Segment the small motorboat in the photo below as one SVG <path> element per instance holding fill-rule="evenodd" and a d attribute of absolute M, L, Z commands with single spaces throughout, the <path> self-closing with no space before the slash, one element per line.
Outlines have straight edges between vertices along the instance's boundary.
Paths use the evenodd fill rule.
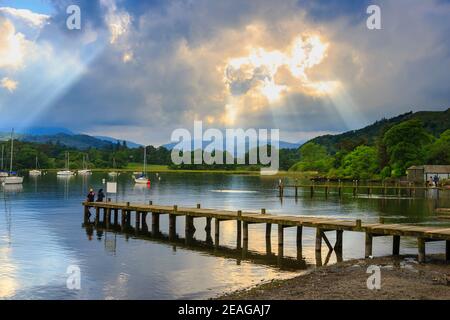
<path fill-rule="evenodd" d="M 135 178 L 135 183 L 138 184 L 148 184 L 150 181 L 151 180 L 144 176 L 141 177 L 137 178 Z"/>
<path fill-rule="evenodd" d="M 89 169 L 85 169 L 81 170 L 78 170 L 78 174 L 81 175 L 91 175 L 92 173 L 93 172 Z"/>
<path fill-rule="evenodd" d="M 58 171 L 57 174 L 59 176 L 72 176 L 76 174 L 72 171 L 68 170 L 61 170 L 63 171 Z"/>
<path fill-rule="evenodd" d="M 40 170 L 36 170 L 36 169 L 34 170 L 30 170 L 29 173 L 30 176 L 38 176 L 42 175 L 42 172 Z"/>

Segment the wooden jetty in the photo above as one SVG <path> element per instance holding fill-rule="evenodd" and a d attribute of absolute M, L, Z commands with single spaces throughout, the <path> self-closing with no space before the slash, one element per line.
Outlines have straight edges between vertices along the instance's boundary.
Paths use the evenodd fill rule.
<path fill-rule="evenodd" d="M 200 218 L 206 218 L 206 233 L 211 238 L 212 222 L 214 218 L 214 245 L 218 247 L 220 239 L 220 222 L 225 221 L 236 221 L 236 239 L 237 247 L 248 251 L 249 233 L 249 224 L 262 223 L 266 225 L 266 247 L 269 254 L 271 249 L 271 237 L 272 225 L 277 225 L 278 237 L 278 258 L 282 259 L 284 255 L 284 229 L 290 227 L 296 228 L 297 234 L 297 258 L 302 260 L 302 233 L 303 227 L 316 228 L 316 241 L 315 246 L 316 260 L 321 260 L 322 240 L 326 244 L 330 251 L 334 250 L 337 254 L 341 254 L 343 249 L 343 231 L 365 232 L 365 257 L 372 256 L 373 237 L 388 236 L 393 237 L 393 246 L 392 251 L 393 255 L 400 255 L 400 237 L 413 237 L 417 239 L 418 251 L 418 262 L 425 262 L 425 247 L 427 242 L 436 241 L 446 241 L 446 260 L 450 260 L 450 227 L 428 227 L 405 224 L 395 224 L 373 223 L 364 223 L 360 220 L 350 220 L 305 216 L 292 216 L 268 214 L 264 208 L 259 213 L 251 212 L 219 210 L 203 208 L 198 203 L 196 208 L 158 205 L 154 205 L 151 201 L 147 204 L 129 203 L 115 203 L 109 202 L 83 202 L 84 208 L 84 222 L 88 224 L 90 212 L 89 208 L 95 208 L 95 224 L 99 224 L 103 212 L 103 220 L 108 228 L 113 217 L 114 224 L 118 226 L 119 212 L 121 213 L 121 228 L 125 229 L 131 222 L 132 213 L 134 213 L 135 221 L 135 226 L 138 230 L 141 222 L 146 220 L 148 214 L 152 214 L 152 233 L 157 235 L 160 231 L 159 223 L 160 215 L 169 214 L 169 238 L 176 239 L 176 219 L 181 216 L 185 218 L 185 235 L 186 241 L 191 241 L 195 232 L 194 220 Z M 336 242 L 333 247 L 326 235 L 327 232 L 336 232 Z"/>
<path fill-rule="evenodd" d="M 398 185 L 394 186 L 390 185 L 361 185 L 355 184 L 351 185 L 341 184 L 301 184 L 289 185 L 279 184 L 278 187 L 279 197 L 283 199 L 285 189 L 294 189 L 295 198 L 297 198 L 299 194 L 299 189 L 308 189 L 311 197 L 315 195 L 317 190 L 322 190 L 326 198 L 332 191 L 341 196 L 347 191 L 347 192 L 351 190 L 353 196 L 362 195 L 381 195 L 385 196 L 390 195 L 401 197 L 403 196 L 412 197 L 416 197 L 419 190 L 420 191 L 436 191 L 437 199 L 439 196 L 439 191 L 447 191 L 450 189 L 443 188 L 409 185 Z"/>

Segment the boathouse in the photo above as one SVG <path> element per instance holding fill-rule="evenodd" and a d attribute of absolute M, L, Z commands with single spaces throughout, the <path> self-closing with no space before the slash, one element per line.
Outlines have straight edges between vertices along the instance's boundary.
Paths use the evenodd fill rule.
<path fill-rule="evenodd" d="M 450 179 L 450 165 L 423 165 L 421 166 L 412 166 L 407 169 L 407 176 L 409 181 L 414 182 L 423 182 L 428 181 L 432 177 L 436 175 L 441 179 L 439 180 L 446 179 Z"/>

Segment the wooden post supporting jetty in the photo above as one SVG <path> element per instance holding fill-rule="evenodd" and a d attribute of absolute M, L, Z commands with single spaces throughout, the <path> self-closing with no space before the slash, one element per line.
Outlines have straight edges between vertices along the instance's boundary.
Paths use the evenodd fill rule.
<path fill-rule="evenodd" d="M 238 212 L 237 227 L 237 234 L 236 245 L 237 249 L 241 249 L 242 243 L 242 221 L 240 220 L 241 214 L 242 216 L 242 211 L 239 210 Z M 244 236 L 245 238 L 245 235 Z"/>
<path fill-rule="evenodd" d="M 211 232 L 212 228 L 211 226 L 212 224 L 212 219 L 211 217 L 207 217 L 206 220 L 205 233 L 206 231 L 206 242 L 208 243 L 212 243 L 213 241 Z"/>
<path fill-rule="evenodd" d="M 136 230 L 139 230 L 141 226 L 141 212 L 137 211 L 136 211 L 135 218 L 135 226 Z"/>
<path fill-rule="evenodd" d="M 190 244 L 192 242 L 194 233 L 195 231 L 194 221 L 194 217 L 189 215 L 186 215 L 185 218 L 185 240 L 186 244 Z"/>
<path fill-rule="evenodd" d="M 446 240 L 446 261 L 450 261 L 450 240 Z"/>
<path fill-rule="evenodd" d="M 218 247 L 220 243 L 220 221 L 217 217 L 215 220 L 215 236 L 214 241 L 215 247 Z"/>
<path fill-rule="evenodd" d="M 267 255 L 271 255 L 272 253 L 271 236 L 272 225 L 269 223 L 267 223 L 266 226 L 265 238 L 266 240 L 266 253 Z"/>
<path fill-rule="evenodd" d="M 419 237 L 418 240 L 418 262 L 421 263 L 425 262 L 425 239 Z"/>
<path fill-rule="evenodd" d="M 336 242 L 334 247 L 334 251 L 337 253 L 338 253 L 342 254 L 343 250 L 343 230 L 336 230 Z"/>
<path fill-rule="evenodd" d="M 365 238 L 365 258 L 372 256 L 372 250 L 373 240 L 373 236 L 371 233 L 367 232 L 366 231 Z"/>
<path fill-rule="evenodd" d="M 280 224 L 278 226 L 278 260 L 281 262 L 283 258 L 284 254 L 284 226 Z"/>
<path fill-rule="evenodd" d="M 152 212 L 152 234 L 155 236 L 159 235 L 160 231 L 160 214 L 158 213 Z"/>
<path fill-rule="evenodd" d="M 394 235 L 393 238 L 393 255 L 398 256 L 400 253 L 400 236 L 396 235 Z"/>
<path fill-rule="evenodd" d="M 113 219 L 114 226 L 117 226 L 118 224 L 118 209 L 113 209 L 114 213 L 114 221 Z"/>
<path fill-rule="evenodd" d="M 105 208 L 106 211 L 105 224 L 107 230 L 110 229 L 111 217 L 111 209 L 109 208 Z"/>
<path fill-rule="evenodd" d="M 297 260 L 301 260 L 303 259 L 302 250 L 302 235 L 303 227 L 301 226 L 297 226 L 296 246 L 297 248 Z"/>
<path fill-rule="evenodd" d="M 126 211 L 127 210 L 123 209 L 121 211 L 121 230 L 124 231 L 126 226 Z"/>
<path fill-rule="evenodd" d="M 176 239 L 176 215 L 174 214 L 169 214 L 169 240 L 173 241 L 174 240 Z"/>

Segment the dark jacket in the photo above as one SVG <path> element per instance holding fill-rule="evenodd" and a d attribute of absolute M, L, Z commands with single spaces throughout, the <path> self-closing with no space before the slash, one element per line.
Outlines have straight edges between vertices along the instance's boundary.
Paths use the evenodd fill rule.
<path fill-rule="evenodd" d="M 90 202 L 94 202 L 95 200 L 95 193 L 93 192 L 89 192 L 89 194 L 87 196 L 87 201 Z"/>
<path fill-rule="evenodd" d="M 99 191 L 97 195 L 97 202 L 103 202 L 105 197 L 105 193 L 104 195 L 103 191 Z"/>

